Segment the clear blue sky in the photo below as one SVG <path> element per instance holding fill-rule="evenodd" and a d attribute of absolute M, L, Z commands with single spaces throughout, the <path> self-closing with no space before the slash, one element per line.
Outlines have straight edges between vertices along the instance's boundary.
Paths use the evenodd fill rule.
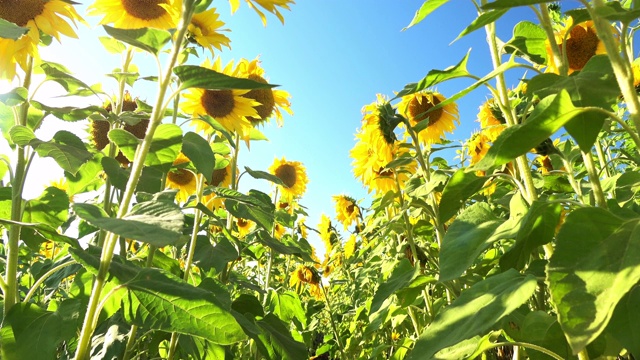
<path fill-rule="evenodd" d="M 417 26 L 402 32 L 424 0 L 300 0 L 287 11 L 283 11 L 286 25 L 282 26 L 275 16 L 268 15 L 268 26 L 264 28 L 258 16 L 242 1 L 239 11 L 231 16 L 228 1 L 214 0 L 214 4 L 230 32 L 232 50 L 219 53 L 224 63 L 242 58 L 252 59 L 259 55 L 268 79 L 291 94 L 293 116 L 285 115 L 285 126 L 279 129 L 273 121 L 262 129 L 271 141 L 253 143 L 250 152 L 243 148 L 240 165 L 266 171 L 276 156 L 305 163 L 310 182 L 301 203 L 309 209 L 308 225 L 315 227 L 323 212 L 333 218 L 335 214 L 331 195 L 347 194 L 369 205 L 370 199 L 363 187 L 353 176 L 349 151 L 354 145 L 354 135 L 360 124 L 362 107 L 374 101 L 378 92 L 393 97 L 393 92 L 401 90 L 405 84 L 418 81 L 432 69 L 442 69 L 455 64 L 472 48 L 469 66 L 470 73 L 482 76 L 491 70 L 484 30 L 479 30 L 450 45 L 453 40 L 477 15 L 471 2 L 454 0 L 443 6 Z M 92 27 L 79 26 L 80 41 L 63 38 L 63 46 L 55 45 L 41 52 L 44 59 L 61 63 L 76 71 L 76 76 L 90 84 L 102 82 L 107 93 L 115 93 L 115 81 L 102 75 L 121 65 L 119 57 L 105 52 L 96 37 L 104 34 L 95 17 L 86 17 L 83 5 L 79 10 Z M 464 140 L 480 125 L 475 121 L 478 108 L 490 93 L 482 87 L 459 102 L 461 125 L 451 139 Z M 514 23 L 525 19 L 536 22 L 530 9 L 520 8 L 508 12 L 498 23 L 498 34 L 505 41 L 509 40 Z M 439 85 L 437 90 L 448 97 L 472 83 L 468 78 Z M 140 81 L 131 93 L 150 103 L 155 96 L 153 84 Z M 156 75 L 155 65 L 148 56 L 141 54 L 134 59 L 142 76 Z M 250 181 L 246 175 L 240 184 L 243 189 L 256 188 L 268 192 L 270 188 L 265 181 Z M 50 117 L 41 133 L 45 134 L 57 122 Z M 311 242 L 322 252 L 319 240 L 312 237 Z M 200 64 L 199 59 L 191 59 L 191 63 Z"/>

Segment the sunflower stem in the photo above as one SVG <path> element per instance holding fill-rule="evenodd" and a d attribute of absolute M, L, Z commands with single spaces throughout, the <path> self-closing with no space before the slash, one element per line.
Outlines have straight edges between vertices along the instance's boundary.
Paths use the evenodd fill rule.
<path fill-rule="evenodd" d="M 9 311 L 19 300 L 17 272 L 18 264 L 19 244 L 21 229 L 21 225 L 15 224 L 11 224 L 9 230 L 7 248 L 7 259 L 5 277 L 5 284 L 3 312 L 3 316 L 6 317 Z M 17 222 L 22 221 L 23 209 L 23 201 L 22 197 L 26 172 L 27 161 L 24 147 L 18 145 L 17 150 L 17 161 L 13 179 L 11 183 L 12 194 L 11 211 L 11 220 Z M 26 100 L 20 107 L 18 115 L 15 119 L 15 125 L 27 126 L 27 117 L 30 104 Z M 28 90 L 30 86 L 33 66 L 33 59 L 30 55 L 27 60 L 27 66 L 23 86 Z"/>
<path fill-rule="evenodd" d="M 274 253 L 272 248 L 269 248 L 269 256 L 266 270 L 264 288 L 265 296 L 263 299 L 263 306 L 265 306 L 268 299 L 268 293 L 271 273 L 272 269 Z M 276 187 L 274 197 L 274 204 L 277 204 L 278 198 L 278 187 Z M 276 226 L 275 221 L 271 230 L 271 237 L 273 238 L 275 234 Z"/>
<path fill-rule="evenodd" d="M 602 188 L 597 170 L 591 153 L 581 152 L 586 169 L 588 174 L 589 180 L 591 184 L 593 193 L 596 201 L 596 206 L 601 207 L 607 209 L 606 199 Z"/>
<path fill-rule="evenodd" d="M 142 142 L 137 148 L 131 170 L 131 174 L 128 180 L 119 209 L 117 217 L 122 219 L 127 213 L 144 165 L 144 161 L 149 151 L 155 131 L 162 121 L 164 110 L 162 105 L 171 80 L 171 75 L 179 54 L 189 24 L 193 14 L 195 0 L 184 0 L 183 5 L 183 15 L 178 28 L 166 70 L 159 87 L 157 99 L 150 118 L 150 122 L 145 137 Z M 98 320 L 97 308 L 113 255 L 118 236 L 113 233 L 109 233 L 106 238 L 104 246 L 101 253 L 99 269 L 94 281 L 85 317 L 78 341 L 78 345 L 74 360 L 84 360 L 88 358 L 90 341 Z"/>
<path fill-rule="evenodd" d="M 58 271 L 66 267 L 77 263 L 75 260 L 72 260 L 54 267 L 48 271 L 37 280 L 31 287 L 29 291 L 26 295 L 24 299 L 25 304 L 29 301 L 37 289 L 45 280 Z"/>
<path fill-rule="evenodd" d="M 329 315 L 329 317 L 333 333 L 340 350 L 340 358 L 344 360 L 346 356 L 344 352 L 344 346 L 340 338 L 338 330 L 333 317 L 333 310 L 326 290 L 321 280 L 319 284 L 322 290 Z"/>
<path fill-rule="evenodd" d="M 568 72 L 568 66 L 557 43 L 550 14 L 547 3 L 541 3 L 540 6 L 540 12 L 535 12 L 538 14 L 540 23 L 544 30 L 547 36 L 552 54 L 553 60 L 556 65 L 559 75 L 566 76 Z"/>
<path fill-rule="evenodd" d="M 620 89 L 628 108 L 632 122 L 634 123 L 636 133 L 640 128 L 640 100 L 637 95 L 634 84 L 633 73 L 631 66 L 628 60 L 626 62 L 624 57 L 620 55 L 620 49 L 613 33 L 612 27 L 608 20 L 598 15 L 600 10 L 606 7 L 605 1 L 599 0 L 592 0 L 593 7 L 587 5 L 586 7 L 594 23 L 596 30 L 598 36 L 605 46 L 607 55 L 610 61 Z"/>

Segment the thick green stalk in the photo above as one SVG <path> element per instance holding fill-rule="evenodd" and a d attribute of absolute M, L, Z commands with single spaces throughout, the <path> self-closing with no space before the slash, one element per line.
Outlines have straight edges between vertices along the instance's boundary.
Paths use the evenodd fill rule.
<path fill-rule="evenodd" d="M 163 104 L 165 95 L 171 81 L 172 70 L 175 65 L 189 24 L 193 13 L 193 5 L 195 0 L 185 0 L 183 4 L 184 13 L 177 32 L 167 68 L 160 84 L 155 106 L 150 117 L 150 123 L 145 138 L 137 148 L 131 170 L 131 174 L 127 183 L 117 216 L 121 219 L 127 213 L 143 168 L 145 159 L 149 151 L 152 142 L 153 136 L 163 117 L 164 111 Z M 97 323 L 99 313 L 96 312 L 103 286 L 104 286 L 118 236 L 110 232 L 106 239 L 101 255 L 99 271 L 94 281 L 88 306 L 78 342 L 75 360 L 84 360 L 88 357 L 90 340 Z"/>
<path fill-rule="evenodd" d="M 317 285 L 319 285 L 322 289 L 326 305 L 327 305 L 327 310 L 329 314 L 330 321 L 333 332 L 339 347 L 340 353 L 340 358 L 345 360 L 346 356 L 344 350 L 345 348 L 340 338 L 338 330 L 333 317 L 333 310 L 327 293 L 325 288 L 322 283 L 322 281 Z"/>
<path fill-rule="evenodd" d="M 607 208 L 605 195 L 602 188 L 597 170 L 591 153 L 582 152 L 583 159 L 588 175 L 592 188 L 596 202 L 596 206 L 604 208 Z"/>
<path fill-rule="evenodd" d="M 24 302 L 27 303 L 41 284 L 52 275 L 58 271 L 66 267 L 77 263 L 74 259 L 65 263 L 59 265 L 53 268 L 48 271 L 37 280 L 31 287 L 29 291 L 24 298 Z"/>
<path fill-rule="evenodd" d="M 19 244 L 21 230 L 21 226 L 16 224 L 12 224 L 9 229 L 7 249 L 7 260 L 5 276 L 4 311 L 3 313 L 5 317 L 13 306 L 19 301 L 17 271 L 18 266 Z M 24 147 L 18 145 L 17 150 L 17 161 L 13 179 L 11 186 L 12 190 L 11 220 L 17 222 L 22 221 L 23 203 L 22 197 L 26 172 L 27 161 Z M 29 106 L 29 102 L 27 101 L 22 104 L 18 115 L 15 119 L 15 125 L 26 126 Z M 23 86 L 28 90 L 31 83 L 31 79 L 33 64 L 33 58 L 29 56 Z"/>

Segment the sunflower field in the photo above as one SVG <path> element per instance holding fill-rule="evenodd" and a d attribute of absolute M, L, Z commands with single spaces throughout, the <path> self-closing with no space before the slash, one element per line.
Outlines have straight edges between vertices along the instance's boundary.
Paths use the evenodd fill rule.
<path fill-rule="evenodd" d="M 270 121 L 282 126 L 283 113 L 291 113 L 291 94 L 271 83 L 259 60 L 221 61 L 231 42 L 212 0 L 98 0 L 90 2 L 86 16 L 96 17 L 108 36 L 100 38 L 106 54 L 121 55 L 122 66 L 109 75 L 118 85 L 115 97 L 85 83 L 64 65 L 43 60 L 38 53 L 54 40 L 63 44 L 85 20 L 68 0 L 0 0 L 0 78 L 17 85 L 0 96 L 0 128 L 9 153 L 0 154 L 0 285 L 1 295 L 0 358 L 9 360 L 72 359 L 78 360 L 225 359 L 629 359 L 640 358 L 640 161 L 640 59 L 635 59 L 634 40 L 640 17 L 640 1 L 578 0 L 579 6 L 563 12 L 559 3 L 541 0 L 473 0 L 463 5 L 477 8 L 477 18 L 463 28 L 458 38 L 484 30 L 493 67 L 486 75 L 468 72 L 469 53 L 446 69 L 434 69 L 396 93 L 370 95 L 374 102 L 365 105 L 350 155 L 355 178 L 370 192 L 369 203 L 346 195 L 334 195 L 335 219 L 323 215 L 314 226 L 302 199 L 309 180 L 303 163 L 282 157 L 258 170 L 242 166 L 252 142 L 265 139 L 260 127 Z M 64 172 L 64 179 L 49 186 L 36 199 L 24 200 L 25 180 L 35 158 L 51 158 Z M 457 101 L 480 87 L 492 95 L 478 107 L 479 130 L 456 142 L 450 137 L 461 121 Z M 241 5 L 256 12 L 264 24 L 296 15 L 292 0 L 228 0 L 234 13 Z M 82 107 L 47 105 L 33 98 L 44 81 L 60 84 L 68 96 L 101 98 L 105 101 Z M 148 78 L 157 94 L 147 103 L 136 96 L 139 75 L 133 58 L 142 54 L 158 61 L 158 74 Z M 518 21 L 509 40 L 496 36 L 496 22 L 514 7 L 527 7 L 538 21 Z M 89 123 L 89 134 L 83 138 L 67 130 L 57 131 L 49 141 L 38 138 L 36 132 L 49 117 L 74 125 Z M 448 0 L 425 0 L 408 27 L 427 20 Z M 434 89 L 437 85 L 464 77 L 474 83 L 445 96 Z M 243 177 L 270 183 L 271 193 L 240 187 Z M 318 236 L 325 247 L 317 252 L 308 239 Z M 187 62 L 200 54 L 199 66 Z"/>

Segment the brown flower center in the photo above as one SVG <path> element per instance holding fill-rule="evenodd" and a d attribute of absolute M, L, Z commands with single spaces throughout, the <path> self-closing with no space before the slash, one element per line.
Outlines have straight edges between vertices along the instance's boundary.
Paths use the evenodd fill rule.
<path fill-rule="evenodd" d="M 98 150 L 102 150 L 109 144 L 108 133 L 110 129 L 110 125 L 108 121 L 94 120 L 96 121 L 91 121 L 91 129 L 92 139 L 94 144 Z"/>
<path fill-rule="evenodd" d="M 190 172 L 188 170 L 182 169 L 177 169 L 169 172 L 167 176 L 170 181 L 180 186 L 183 186 L 189 184 L 194 179 L 194 175 Z"/>
<path fill-rule="evenodd" d="M 36 16 L 41 15 L 44 9 L 45 1 L 41 0 L 0 0 L 0 18 L 16 24 L 19 26 L 26 26 L 30 20 L 34 20 Z"/>
<path fill-rule="evenodd" d="M 433 102 L 430 101 L 427 96 L 421 94 L 421 102 L 419 102 L 417 97 L 414 97 L 409 103 L 407 111 L 414 125 L 428 118 L 429 118 L 429 125 L 432 125 L 438 121 L 442 116 L 443 112 L 442 108 L 432 111 L 426 114 L 425 113 L 432 108 L 440 103 L 440 101 L 436 96 L 432 96 Z"/>
<path fill-rule="evenodd" d="M 255 107 L 256 110 L 260 118 L 250 117 L 246 118 L 251 121 L 254 125 L 259 124 L 267 120 L 272 114 L 274 109 L 275 103 L 273 93 L 271 89 L 253 89 L 243 96 L 252 99 L 260 103 L 261 105 Z M 260 76 L 252 74 L 248 78 L 257 82 L 266 84 L 268 83 L 265 79 Z"/>
<path fill-rule="evenodd" d="M 569 63 L 569 67 L 574 70 L 581 70 L 592 56 L 593 57 L 596 53 L 599 40 L 594 30 L 590 27 L 584 28 L 581 26 L 575 26 L 570 33 L 570 38 L 566 40 L 566 44 L 567 58 Z"/>
<path fill-rule="evenodd" d="M 383 177 L 392 177 L 394 173 L 392 169 L 386 169 L 380 168 L 379 170 L 375 171 L 374 171 L 378 176 Z"/>
<path fill-rule="evenodd" d="M 280 178 L 287 188 L 293 187 L 296 183 L 297 178 L 296 171 L 295 167 L 289 164 L 283 164 L 278 167 L 275 172 L 277 177 Z"/>
<path fill-rule="evenodd" d="M 139 139 L 143 139 L 145 137 L 148 125 L 149 125 L 149 119 L 142 119 L 135 125 L 128 125 L 128 124 L 124 126 L 124 130 L 125 130 L 131 133 Z"/>
<path fill-rule="evenodd" d="M 212 185 L 215 186 L 219 186 L 226 180 L 227 176 L 227 172 L 226 167 L 225 168 L 214 170 L 212 174 Z"/>
<path fill-rule="evenodd" d="M 351 203 L 346 207 L 346 211 L 348 215 L 350 215 L 354 213 L 355 209 L 355 205 L 352 203 Z"/>
<path fill-rule="evenodd" d="M 241 218 L 238 218 L 237 221 L 237 225 L 240 227 L 246 227 L 248 223 L 245 219 Z"/>
<path fill-rule="evenodd" d="M 158 4 L 165 4 L 169 3 L 165 0 L 122 0 L 122 5 L 125 11 L 129 14 L 139 19 L 148 20 L 152 20 L 157 19 L 161 17 L 168 12 Z"/>
<path fill-rule="evenodd" d="M 231 90 L 205 90 L 205 91 L 201 99 L 201 103 L 208 115 L 214 118 L 221 118 L 231 114 L 235 106 L 235 102 L 233 94 Z"/>

